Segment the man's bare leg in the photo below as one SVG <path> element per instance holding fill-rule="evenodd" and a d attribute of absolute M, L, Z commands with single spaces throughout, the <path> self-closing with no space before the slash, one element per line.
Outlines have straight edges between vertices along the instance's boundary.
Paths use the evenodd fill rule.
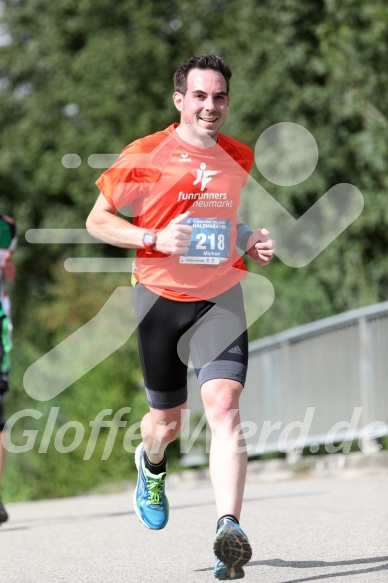
<path fill-rule="evenodd" d="M 247 537 L 239 525 L 246 477 L 247 463 L 247 456 L 245 440 L 241 432 L 239 408 L 239 398 L 243 388 L 241 384 L 236 381 L 225 379 L 216 379 L 205 382 L 202 386 L 201 392 L 206 414 L 212 435 L 209 465 L 211 478 L 215 496 L 218 515 L 217 532 L 213 547 L 216 558 L 214 576 L 219 579 L 239 579 L 244 577 L 243 566 L 251 559 L 252 551 Z"/>
<path fill-rule="evenodd" d="M 138 477 L 136 489 L 134 495 L 134 507 L 137 516 L 145 527 L 158 531 L 166 526 L 169 516 L 169 507 L 167 498 L 165 494 L 165 486 L 166 466 L 165 449 L 178 435 L 181 428 L 182 416 L 186 403 L 177 407 L 161 410 L 152 408 L 144 417 L 141 424 L 142 443 L 137 448 L 135 454 L 135 460 L 138 471 Z"/>
<path fill-rule="evenodd" d="M 141 432 L 146 454 L 150 462 L 154 464 L 158 464 L 163 460 L 166 447 L 170 443 L 176 439 L 180 432 L 182 423 L 182 417 L 187 405 L 186 403 L 174 408 L 159 410 L 150 407 L 150 411 L 143 417 L 141 425 Z"/>
<path fill-rule="evenodd" d="M 201 392 L 206 414 L 211 431 L 211 444 L 209 464 L 210 474 L 215 496 L 218 517 L 230 514 L 240 519 L 245 484 L 247 465 L 247 457 L 245 440 L 241 432 L 240 424 L 239 399 L 243 388 L 241 384 L 236 381 L 225 379 L 216 379 L 205 382 L 202 386 Z"/>

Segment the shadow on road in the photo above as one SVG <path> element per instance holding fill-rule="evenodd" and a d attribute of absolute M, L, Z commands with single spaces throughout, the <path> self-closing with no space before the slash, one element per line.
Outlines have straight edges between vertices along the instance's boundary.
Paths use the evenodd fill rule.
<path fill-rule="evenodd" d="M 277 559 L 260 561 L 253 561 L 247 564 L 245 568 L 251 568 L 255 566 L 267 566 L 279 568 L 293 568 L 302 569 L 323 568 L 337 566 L 344 566 L 359 565 L 382 562 L 388 561 L 388 555 L 381 557 L 374 557 L 362 559 L 348 560 L 331 562 L 321 561 L 285 561 L 281 559 Z M 295 579 L 286 579 L 280 583 L 302 583 L 310 581 L 316 581 L 343 576 L 349 576 L 370 573 L 379 571 L 388 570 L 388 563 L 378 566 L 348 571 L 342 571 L 335 573 L 325 573 L 307 577 Z M 198 571 L 212 571 L 213 567 L 195 570 Z"/>

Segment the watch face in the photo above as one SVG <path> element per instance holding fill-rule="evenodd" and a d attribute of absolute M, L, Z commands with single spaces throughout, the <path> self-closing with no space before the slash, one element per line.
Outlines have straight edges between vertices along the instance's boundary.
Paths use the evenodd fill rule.
<path fill-rule="evenodd" d="M 146 244 L 152 244 L 154 241 L 154 234 L 152 233 L 145 233 L 144 237 L 143 238 L 143 243 Z"/>

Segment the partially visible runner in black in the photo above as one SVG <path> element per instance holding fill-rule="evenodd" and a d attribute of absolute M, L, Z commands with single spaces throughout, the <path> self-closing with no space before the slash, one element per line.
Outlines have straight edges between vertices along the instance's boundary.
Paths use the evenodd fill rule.
<path fill-rule="evenodd" d="M 4 395 L 9 386 L 10 358 L 10 351 L 12 347 L 11 336 L 12 326 L 10 314 L 10 301 L 6 287 L 6 282 L 13 281 L 16 275 L 16 270 L 12 258 L 12 252 L 16 245 L 17 240 L 16 233 L 16 227 L 14 221 L 6 215 L 0 215 L 0 525 L 8 520 L 8 516 L 1 499 L 1 490 L 6 451 L 3 441 L 3 431 L 6 422 L 4 408 Z"/>

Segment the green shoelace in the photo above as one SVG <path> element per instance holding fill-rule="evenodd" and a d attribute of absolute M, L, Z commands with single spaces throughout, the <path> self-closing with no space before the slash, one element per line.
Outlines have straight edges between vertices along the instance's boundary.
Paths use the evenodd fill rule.
<path fill-rule="evenodd" d="M 161 504 L 161 501 L 163 493 L 163 489 L 164 475 L 160 478 L 152 478 L 146 475 L 146 479 L 148 490 L 148 503 L 151 505 L 157 505 Z"/>

